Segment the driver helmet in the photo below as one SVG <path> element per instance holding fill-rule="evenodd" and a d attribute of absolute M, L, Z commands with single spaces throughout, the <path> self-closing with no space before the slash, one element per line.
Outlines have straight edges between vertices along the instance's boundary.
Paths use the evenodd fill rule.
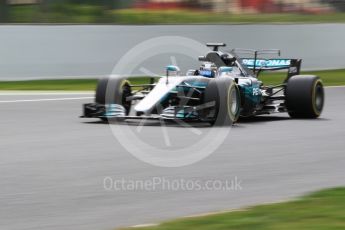
<path fill-rule="evenodd" d="M 207 77 L 211 78 L 215 77 L 217 70 L 217 66 L 213 63 L 210 62 L 206 62 L 202 64 L 199 71 L 199 74 L 205 77 Z"/>

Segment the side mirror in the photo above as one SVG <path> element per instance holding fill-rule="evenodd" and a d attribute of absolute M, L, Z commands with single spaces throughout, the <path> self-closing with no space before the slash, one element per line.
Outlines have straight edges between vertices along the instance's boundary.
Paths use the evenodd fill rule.
<path fill-rule="evenodd" d="M 168 65 L 170 66 L 166 66 L 166 72 L 168 77 L 170 74 L 170 72 L 175 72 L 175 75 L 178 75 L 180 71 L 179 67 L 172 65 Z"/>
<path fill-rule="evenodd" d="M 170 66 L 166 66 L 166 84 L 169 84 L 169 80 L 170 72 L 173 72 L 175 76 L 178 76 L 180 72 L 180 71 L 179 67 L 172 65 L 168 65 Z"/>

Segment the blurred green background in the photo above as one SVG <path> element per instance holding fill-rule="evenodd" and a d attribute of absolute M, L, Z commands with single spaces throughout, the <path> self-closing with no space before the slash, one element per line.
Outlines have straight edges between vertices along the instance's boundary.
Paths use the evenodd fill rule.
<path fill-rule="evenodd" d="M 226 23 L 300 23 L 341 22 L 345 22 L 345 1 L 341 0 L 231 0 L 0 0 L 0 23 L 93 23 L 134 24 L 167 24 L 204 23 L 209 24 Z"/>

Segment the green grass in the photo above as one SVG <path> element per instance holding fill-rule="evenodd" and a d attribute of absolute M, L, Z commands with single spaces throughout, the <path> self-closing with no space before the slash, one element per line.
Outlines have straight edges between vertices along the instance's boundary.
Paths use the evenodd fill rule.
<path fill-rule="evenodd" d="M 39 7 L 35 5 L 32 5 L 28 6 L 21 6 L 11 7 L 9 11 L 9 14 L 10 22 L 17 23 L 26 23 L 39 22 L 41 17 L 40 10 L 39 12 Z"/>
<path fill-rule="evenodd" d="M 67 80 L 41 80 L 19 81 L 0 81 L 0 90 L 91 90 L 95 90 L 97 82 L 97 79 L 69 79 Z M 345 85 L 345 68 L 340 70 L 332 70 L 318 71 L 304 72 L 301 74 L 314 74 L 320 76 L 326 86 L 332 86 Z M 282 83 L 287 73 L 277 72 L 265 72 L 258 78 L 263 81 L 265 85 L 271 85 L 278 84 Z M 149 80 L 146 78 L 134 78 L 130 80 L 132 84 L 138 84 L 149 83 Z"/>
<path fill-rule="evenodd" d="M 243 14 L 219 13 L 214 13 L 209 11 L 191 10 L 151 10 L 133 9 L 111 10 L 105 8 L 99 5 L 77 4 L 69 4 L 57 1 L 45 9 L 38 5 L 22 5 L 9 7 L 9 14 L 7 22 L 16 23 L 103 23 L 126 24 L 242 24 L 251 23 L 255 24 L 262 23 L 345 23 L 345 13 L 306 14 L 304 13 L 281 13 Z"/>
<path fill-rule="evenodd" d="M 1 81 L 0 84 L 0 90 L 95 90 L 97 82 L 97 80 L 95 79 L 72 79 L 68 80 L 41 80 L 19 81 Z"/>
<path fill-rule="evenodd" d="M 281 230 L 337 230 L 345 229 L 345 187 L 328 189 L 305 196 L 293 201 L 266 205 L 262 205 L 251 207 L 242 211 L 236 211 L 200 217 L 178 219 L 170 222 L 166 222 L 154 227 L 138 228 L 142 230 L 178 230 L 182 229 L 195 230 L 274 230 L 278 229 Z"/>
<path fill-rule="evenodd" d="M 11 6 L 9 9 L 9 22 L 16 23 L 99 23 L 110 22 L 113 20 L 110 18 L 107 19 L 107 12 L 103 10 L 101 6 L 90 5 L 84 4 L 68 4 L 60 2 L 56 2 L 50 6 L 47 10 L 43 10 L 39 5 L 25 5 Z"/>
<path fill-rule="evenodd" d="M 305 71 L 300 74 L 310 74 L 319 76 L 322 80 L 325 86 L 334 86 L 345 85 L 345 69 L 341 69 L 337 70 L 333 70 L 313 71 Z M 272 85 L 279 84 L 284 80 L 286 76 L 286 72 L 266 72 L 259 76 L 259 79 L 263 81 L 265 85 Z"/>
<path fill-rule="evenodd" d="M 67 90 L 84 91 L 95 90 L 97 85 L 97 79 L 64 79 L 60 80 L 56 79 L 57 80 L 40 80 L 18 81 L 0 81 L 0 90 Z M 145 84 L 149 83 L 149 79 L 145 78 L 134 78 L 131 81 L 132 84 Z"/>
<path fill-rule="evenodd" d="M 212 13 L 204 11 L 194 11 L 172 10 L 167 10 L 163 11 L 153 10 L 124 9 L 126 10 L 115 10 L 111 12 L 114 22 L 122 24 L 196 24 L 219 24 L 217 23 L 231 24 L 254 23 L 254 24 L 263 23 L 318 23 L 345 22 L 345 13 L 339 13 L 317 14 L 313 15 L 309 14 L 288 13 L 284 14 L 248 14 Z"/>

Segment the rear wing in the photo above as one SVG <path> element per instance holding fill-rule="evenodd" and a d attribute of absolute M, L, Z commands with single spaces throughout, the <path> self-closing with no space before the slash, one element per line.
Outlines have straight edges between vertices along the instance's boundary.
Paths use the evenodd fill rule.
<path fill-rule="evenodd" d="M 300 72 L 302 59 L 288 59 L 278 58 L 268 59 L 258 58 L 259 55 L 270 54 L 277 54 L 279 57 L 282 51 L 273 49 L 269 50 L 262 50 L 240 49 L 233 49 L 232 51 L 236 53 L 244 53 L 248 54 L 249 53 L 254 55 L 254 57 L 252 58 L 242 58 L 241 60 L 243 65 L 250 69 L 252 69 L 254 73 L 258 75 L 262 70 L 268 70 L 272 71 L 277 70 L 281 70 L 288 69 L 288 74 L 286 80 L 290 78 L 291 76 L 298 75 Z"/>
<path fill-rule="evenodd" d="M 267 70 L 284 69 L 290 67 L 291 61 L 291 59 L 256 59 L 256 60 L 252 58 L 243 58 L 242 60 L 242 64 L 246 66 L 246 67 L 250 69 L 254 69 L 254 68 Z"/>
<path fill-rule="evenodd" d="M 253 73 L 258 73 L 262 70 L 267 70 L 271 71 L 278 70 L 282 70 L 287 69 L 288 71 L 287 79 L 295 75 L 301 74 L 300 73 L 302 59 L 257 59 L 257 60 L 249 58 L 243 58 L 242 60 L 242 64 L 246 66 L 247 68 L 251 69 L 255 72 Z"/>

